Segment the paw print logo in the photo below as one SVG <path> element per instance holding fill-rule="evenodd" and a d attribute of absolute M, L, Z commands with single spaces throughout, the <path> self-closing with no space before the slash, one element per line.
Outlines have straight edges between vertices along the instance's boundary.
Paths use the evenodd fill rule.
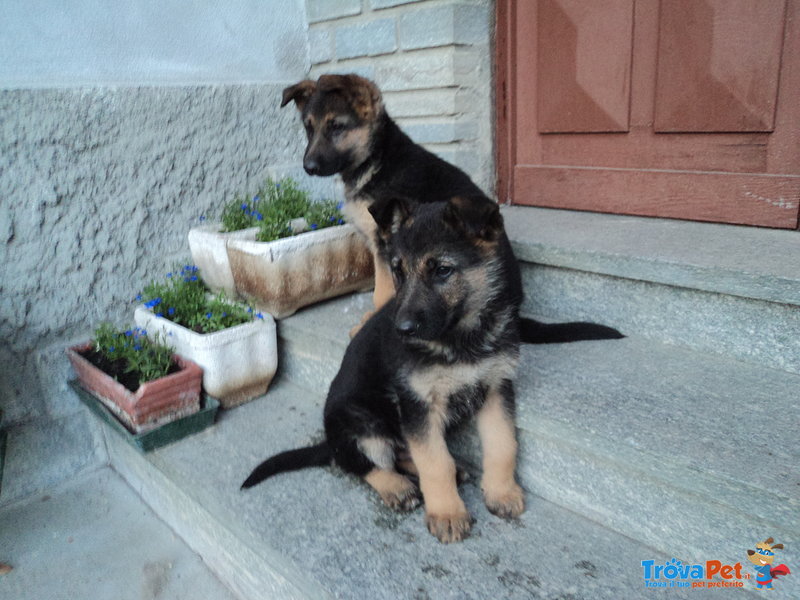
<path fill-rule="evenodd" d="M 680 567 L 682 566 L 682 562 L 676 558 L 672 558 L 672 559 L 666 562 L 663 572 L 665 578 L 672 579 L 676 578 L 680 573 Z"/>

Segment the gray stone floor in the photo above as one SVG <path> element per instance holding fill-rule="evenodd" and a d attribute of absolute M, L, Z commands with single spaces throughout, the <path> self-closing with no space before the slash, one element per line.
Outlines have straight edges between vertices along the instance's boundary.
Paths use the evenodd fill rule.
<path fill-rule="evenodd" d="M 12 564 L 13 570 L 0 578 L 0 598 L 11 600 L 236 600 L 202 560 L 158 518 L 136 493 L 110 468 L 106 467 L 73 479 L 50 491 L 0 509 L 0 563 Z"/>

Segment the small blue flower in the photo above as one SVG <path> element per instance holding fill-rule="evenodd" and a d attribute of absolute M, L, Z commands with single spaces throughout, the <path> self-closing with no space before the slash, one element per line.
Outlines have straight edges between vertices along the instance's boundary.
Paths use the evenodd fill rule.
<path fill-rule="evenodd" d="M 247 211 L 249 207 L 247 203 L 242 203 L 241 206 L 241 210 L 246 211 Z"/>
<path fill-rule="evenodd" d="M 261 312 L 257 312 L 259 313 L 256 313 L 256 317 L 263 320 L 264 318 L 263 314 Z"/>
<path fill-rule="evenodd" d="M 109 352 L 113 352 L 115 351 L 115 347 L 114 346 L 110 346 L 109 348 Z"/>
<path fill-rule="evenodd" d="M 195 275 L 194 275 L 188 279 L 192 282 L 198 281 L 198 277 Z"/>
<path fill-rule="evenodd" d="M 254 195 L 252 199 L 253 203 L 257 203 L 259 200 L 260 199 L 258 195 Z"/>
<path fill-rule="evenodd" d="M 167 278 L 171 278 L 173 277 L 173 273 L 172 272 L 168 272 L 166 275 Z"/>
<path fill-rule="evenodd" d="M 337 210 L 341 211 L 343 209 L 344 205 L 344 203 L 343 202 L 339 202 L 337 205 Z"/>
<path fill-rule="evenodd" d="M 172 314 L 173 316 L 175 312 L 175 308 L 174 307 L 170 307 L 168 310 L 168 314 L 171 316 Z"/>
<path fill-rule="evenodd" d="M 157 313 L 156 314 L 157 317 L 162 317 L 164 316 L 163 312 L 159 312 Z"/>
<path fill-rule="evenodd" d="M 129 337 L 133 335 L 133 331 L 131 330 L 126 330 L 124 333 L 125 336 L 128 337 Z"/>
<path fill-rule="evenodd" d="M 258 221 L 262 221 L 263 220 L 263 216 L 260 212 L 256 212 L 254 213 Z"/>
<path fill-rule="evenodd" d="M 225 313 L 224 311 L 222 314 L 222 317 L 226 317 L 227 315 L 226 311 Z"/>
<path fill-rule="evenodd" d="M 247 310 L 248 313 L 252 313 L 253 311 L 252 307 L 248 307 Z"/>
<path fill-rule="evenodd" d="M 140 336 L 147 336 L 147 331 L 144 329 L 140 329 L 139 332 Z"/>
<path fill-rule="evenodd" d="M 312 223 L 310 227 L 311 227 L 312 230 L 314 230 L 318 229 L 318 225 L 316 223 Z"/>
<path fill-rule="evenodd" d="M 338 224 L 341 225 L 345 223 L 345 222 L 341 217 L 338 221 Z"/>
<path fill-rule="evenodd" d="M 206 216 L 204 215 L 202 215 L 199 217 L 199 221 L 202 222 L 206 220 Z"/>
<path fill-rule="evenodd" d="M 133 347 L 135 351 L 140 351 L 142 348 L 143 347 L 139 344 L 137 344 Z"/>
<path fill-rule="evenodd" d="M 213 313 L 212 312 L 208 312 L 207 314 L 206 312 L 206 317 L 207 319 L 211 319 L 213 315 Z"/>
<path fill-rule="evenodd" d="M 142 299 L 142 295 L 140 294 L 138 294 L 135 299 L 138 301 L 141 301 Z"/>
<path fill-rule="evenodd" d="M 275 186 L 277 190 L 280 190 L 281 186 L 280 182 L 279 184 L 278 182 Z"/>

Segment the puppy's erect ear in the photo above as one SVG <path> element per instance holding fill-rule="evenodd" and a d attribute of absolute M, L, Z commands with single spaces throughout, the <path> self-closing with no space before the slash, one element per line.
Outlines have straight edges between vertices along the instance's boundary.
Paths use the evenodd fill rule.
<path fill-rule="evenodd" d="M 355 74 L 335 75 L 322 75 L 317 82 L 318 88 L 322 92 L 333 91 L 340 92 L 356 113 L 364 120 L 374 120 L 383 109 L 382 96 L 377 86 L 371 81 Z"/>
<path fill-rule="evenodd" d="M 376 202 L 370 205 L 368 209 L 377 224 L 379 235 L 385 240 L 398 231 L 400 227 L 409 216 L 411 212 L 410 206 L 405 200 L 398 198 L 393 198 L 380 202 Z"/>
<path fill-rule="evenodd" d="M 310 80 L 304 80 L 284 89 L 281 104 L 281 108 L 293 100 L 295 103 L 298 109 L 302 111 L 308 99 L 314 91 L 316 87 L 316 83 Z"/>
<path fill-rule="evenodd" d="M 503 220 L 497 203 L 485 197 L 476 196 L 474 197 L 454 197 L 449 200 L 444 212 L 444 220 L 447 225 L 471 238 L 487 241 L 496 241 L 503 231 Z"/>

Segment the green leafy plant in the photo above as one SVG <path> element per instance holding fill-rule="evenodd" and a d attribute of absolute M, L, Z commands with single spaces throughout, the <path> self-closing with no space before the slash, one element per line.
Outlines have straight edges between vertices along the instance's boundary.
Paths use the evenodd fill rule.
<path fill-rule="evenodd" d="M 137 327 L 118 330 L 108 323 L 104 323 L 97 327 L 94 333 L 94 351 L 103 357 L 108 364 L 104 370 L 115 370 L 130 374 L 138 380 L 139 384 L 154 380 L 167 375 L 174 366 L 172 357 L 173 349 L 165 345 L 158 335 L 150 337 L 145 330 Z M 111 376 L 118 374 L 110 372 Z"/>
<path fill-rule="evenodd" d="M 158 316 L 166 318 L 198 333 L 210 333 L 251 321 L 253 317 L 264 318 L 261 313 L 253 313 L 253 308 L 246 308 L 228 301 L 223 291 L 212 298 L 198 275 L 199 268 L 190 264 L 166 274 L 165 281 L 153 281 L 146 286 L 143 292 L 136 297 L 136 301 L 141 301 Z"/>
<path fill-rule="evenodd" d="M 251 227 L 260 227 L 256 239 L 263 242 L 276 240 L 294 235 L 295 231 L 290 223 L 294 220 L 304 218 L 309 230 L 314 230 L 344 224 L 340 211 L 341 207 L 336 201 L 312 202 L 307 191 L 300 189 L 295 181 L 289 177 L 276 181 L 268 178 L 263 186 L 248 200 L 239 196 L 224 206 L 222 213 L 223 233 Z"/>

